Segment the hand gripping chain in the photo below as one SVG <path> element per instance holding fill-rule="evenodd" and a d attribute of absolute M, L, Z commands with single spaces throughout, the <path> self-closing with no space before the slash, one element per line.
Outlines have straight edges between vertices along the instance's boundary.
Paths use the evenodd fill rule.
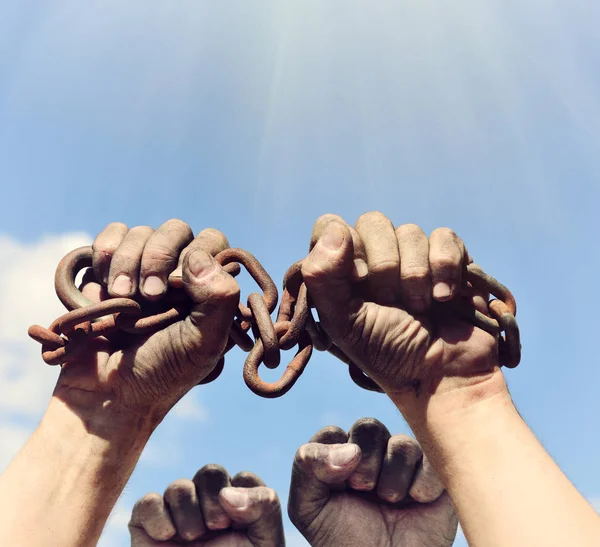
<path fill-rule="evenodd" d="M 381 388 L 344 354 L 331 340 L 313 316 L 308 293 L 301 274 L 302 260 L 293 264 L 284 275 L 283 293 L 275 323 L 270 316 L 278 304 L 278 291 L 273 281 L 257 259 L 245 250 L 230 248 L 219 253 L 215 258 L 227 272 L 234 276 L 239 274 L 243 265 L 262 291 L 254 292 L 247 298 L 247 306 L 240 303 L 230 331 L 228 344 L 215 369 L 199 383 L 205 384 L 216 380 L 224 368 L 224 355 L 235 345 L 248 354 L 242 374 L 248 387 L 256 394 L 268 398 L 279 397 L 291 389 L 306 367 L 314 349 L 329 352 L 348 365 L 351 378 L 359 386 L 367 390 L 381 392 Z M 112 298 L 95 304 L 85 297 L 75 284 L 77 273 L 92 266 L 92 247 L 81 247 L 67 254 L 57 267 L 55 278 L 56 294 L 69 312 L 57 318 L 47 329 L 36 324 L 28 329 L 30 337 L 42 344 L 42 357 L 48 365 L 59 365 L 75 358 L 86 348 L 86 340 L 100 336 L 112 339 L 152 333 L 184 318 L 189 313 L 190 302 L 184 292 L 181 279 L 172 275 L 169 279 L 169 292 L 160 304 L 148 303 L 126 298 Z M 466 271 L 466 280 L 476 290 L 493 295 L 496 299 L 489 301 L 490 318 L 478 311 L 468 302 L 458 300 L 450 303 L 452 312 L 498 338 L 500 364 L 512 368 L 519 364 L 521 348 L 518 327 L 515 319 L 516 311 L 515 299 L 507 288 L 481 270 L 476 264 L 469 264 Z M 296 346 L 298 350 L 278 381 L 269 384 L 260 378 L 258 371 L 262 362 L 269 368 L 277 368 L 280 363 L 280 350 L 289 350 Z M 251 330 L 254 338 L 247 333 Z"/>

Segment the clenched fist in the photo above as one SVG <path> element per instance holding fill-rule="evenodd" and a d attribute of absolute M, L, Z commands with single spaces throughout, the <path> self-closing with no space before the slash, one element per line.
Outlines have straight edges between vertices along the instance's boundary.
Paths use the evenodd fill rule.
<path fill-rule="evenodd" d="M 411 392 L 431 394 L 460 387 L 475 386 L 497 377 L 502 377 L 498 367 L 497 342 L 493 336 L 463 321 L 439 305 L 458 296 L 469 298 L 479 311 L 488 314 L 487 303 L 488 295 L 475 293 L 466 283 L 464 273 L 469 258 L 463 243 L 450 229 L 437 229 L 428 238 L 418 226 L 407 224 L 395 229 L 390 220 L 380 213 L 374 212 L 361 216 L 353 229 L 339 217 L 332 215 L 321 217 L 315 225 L 311 242 L 311 252 L 303 263 L 302 272 L 311 298 L 318 312 L 321 323 L 336 345 L 395 400 Z"/>
<path fill-rule="evenodd" d="M 63 365 L 56 392 L 80 404 L 95 403 L 99 400 L 117 410 L 146 416 L 155 414 L 159 421 L 177 400 L 212 371 L 225 347 L 239 298 L 239 288 L 236 282 L 212 257 L 228 247 L 228 241 L 222 233 L 212 229 L 203 230 L 195 239 L 187 223 L 172 219 L 156 230 L 143 226 L 131 228 L 119 223 L 109 224 L 96 238 L 93 245 L 93 267 L 96 277 L 106 284 L 108 296 L 98 283 L 88 283 L 83 288 L 84 294 L 95 302 L 109 297 L 137 297 L 154 302 L 161 300 L 168 291 L 167 277 L 179 267 L 182 271 L 184 291 L 193 303 L 189 315 L 182 320 L 150 335 L 128 338 L 126 347 L 116 346 L 104 338 L 94 339 L 85 353 Z"/>
<path fill-rule="evenodd" d="M 376 419 L 364 418 L 355 423 L 348 434 L 337 427 L 327 427 L 318 432 L 309 443 L 299 448 L 294 462 L 288 509 L 290 518 L 313 547 L 360 547 L 371 545 L 381 547 L 450 547 L 456 535 L 458 520 L 447 493 L 415 440 L 404 435 L 391 436 L 386 427 Z"/>
<path fill-rule="evenodd" d="M 239 473 L 231 479 L 225 469 L 217 465 L 207 465 L 198 471 L 193 480 L 181 479 L 170 484 L 162 495 L 156 493 L 147 494 L 138 501 L 134 507 L 129 527 L 132 547 L 285 547 L 280 503 L 275 491 L 267 487 L 260 478 L 249 472 Z"/>

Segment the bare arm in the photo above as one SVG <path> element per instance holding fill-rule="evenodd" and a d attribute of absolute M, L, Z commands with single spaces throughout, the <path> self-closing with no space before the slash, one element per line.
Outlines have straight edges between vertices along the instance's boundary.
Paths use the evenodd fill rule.
<path fill-rule="evenodd" d="M 379 212 L 361 216 L 354 231 L 341 219 L 330 214 L 316 221 L 310 254 L 303 264 L 304 279 L 323 325 L 334 342 L 391 397 L 403 414 L 454 500 L 470 544 L 477 547 L 552 546 L 590 546 L 600 544 L 600 519 L 547 454 L 515 410 L 498 365 L 497 341 L 493 336 L 455 317 L 435 312 L 430 303 L 452 300 L 463 290 L 479 310 L 488 314 L 487 296 L 466 288 L 462 274 L 468 254 L 462 241 L 449 229 L 436 229 L 429 238 L 415 225 L 394 226 Z M 355 281 L 359 261 L 366 262 L 368 272 L 367 283 Z"/>
<path fill-rule="evenodd" d="M 71 408 L 57 397 L 53 397 L 44 418 L 36 431 L 0 478 L 0 503 L 3 509 L 0 515 L 0 544 L 16 546 L 45 545 L 51 544 L 69 546 L 88 546 L 96 543 L 110 512 L 131 474 L 151 431 L 148 420 L 115 415 L 103 410 L 80 413 Z"/>
<path fill-rule="evenodd" d="M 530 545 L 559 546 L 594 546 L 600 543 L 600 518 L 558 467 L 517 412 L 499 371 L 498 376 L 491 379 L 492 385 L 483 384 L 460 394 L 452 392 L 430 399 L 427 403 L 402 399 L 397 402 L 448 489 L 458 513 L 464 532 L 471 547 Z"/>
<path fill-rule="evenodd" d="M 173 405 L 212 371 L 225 347 L 229 330 L 239 299 L 239 286 L 211 257 L 229 245 L 226 238 L 215 230 L 206 230 L 194 239 L 189 226 L 179 221 L 169 221 L 156 231 L 146 227 L 128 228 L 121 224 L 111 224 L 95 239 L 94 268 L 98 279 L 108 279 L 108 293 L 114 296 L 137 297 L 155 301 L 165 296 L 167 275 L 177 268 L 179 256 L 186 255 L 182 263 L 183 285 L 191 303 L 189 315 L 153 334 L 137 336 L 118 342 L 96 337 L 62 367 L 56 388 L 46 413 L 38 429 L 0 478 L 0 545 L 43 547 L 50 545 L 74 547 L 95 545 L 108 516 L 131 474 L 148 438 Z M 83 290 L 88 298 L 99 301 L 103 292 L 98 284 L 89 283 Z"/>

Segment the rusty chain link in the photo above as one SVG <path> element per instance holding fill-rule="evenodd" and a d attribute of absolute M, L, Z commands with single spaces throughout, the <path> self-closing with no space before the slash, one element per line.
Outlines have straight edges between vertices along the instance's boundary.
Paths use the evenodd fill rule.
<path fill-rule="evenodd" d="M 256 394 L 268 398 L 279 397 L 291 389 L 305 369 L 313 350 L 327 351 L 348 365 L 351 379 L 361 388 L 381 393 L 382 389 L 336 346 L 313 316 L 308 293 L 301 274 L 302 260 L 293 264 L 284 275 L 283 293 L 275 322 L 270 318 L 278 303 L 278 291 L 272 279 L 256 258 L 245 250 L 229 248 L 214 257 L 227 272 L 234 276 L 239 275 L 242 265 L 262 290 L 248 296 L 247 305 L 240 304 L 231 328 L 226 348 L 214 369 L 200 384 L 205 384 L 216 380 L 224 368 L 225 354 L 236 345 L 248 354 L 242 374 L 248 387 Z M 190 302 L 184 292 L 181 277 L 170 276 L 167 296 L 158 304 L 137 301 L 126 298 L 112 298 L 95 304 L 85 297 L 75 284 L 78 272 L 92 266 L 92 247 L 81 247 L 66 255 L 57 267 L 55 278 L 55 293 L 69 312 L 57 318 L 48 329 L 35 324 L 29 328 L 28 335 L 42 345 L 42 357 L 48 365 L 59 365 L 77 357 L 86 346 L 86 340 L 100 336 L 110 338 L 152 333 L 182 319 L 189 313 Z M 466 280 L 472 288 L 496 297 L 489 302 L 490 317 L 474 309 L 470 301 L 458 299 L 442 305 L 473 325 L 486 331 L 498 338 L 500 364 L 514 369 L 519 363 L 521 348 L 516 316 L 516 302 L 509 290 L 475 264 L 469 264 L 466 270 Z M 281 362 L 280 350 L 290 350 L 296 346 L 297 352 L 278 381 L 269 384 L 259 377 L 259 368 L 262 363 L 269 368 L 277 368 Z M 254 339 L 247 332 L 252 331 Z"/>

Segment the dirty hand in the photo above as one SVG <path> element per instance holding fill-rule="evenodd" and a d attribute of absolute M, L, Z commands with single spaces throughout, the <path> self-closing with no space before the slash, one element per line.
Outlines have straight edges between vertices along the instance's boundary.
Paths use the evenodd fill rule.
<path fill-rule="evenodd" d="M 302 271 L 309 293 L 324 328 L 336 344 L 396 402 L 402 397 L 451 391 L 456 388 L 490 384 L 496 389 L 504 385 L 497 359 L 497 341 L 493 336 L 440 309 L 439 303 L 453 299 L 459 292 L 467 293 L 478 310 L 487 314 L 487 295 L 471 293 L 465 285 L 463 276 L 468 258 L 464 244 L 452 230 L 445 228 L 436 229 L 428 238 L 418 226 L 411 224 L 395 227 L 382 213 L 372 212 L 361 216 L 353 229 L 339 217 L 327 214 L 316 221 L 311 242 L 311 252 L 303 264 Z"/>
<path fill-rule="evenodd" d="M 93 245 L 93 267 L 95 276 L 106 284 L 108 293 L 112 297 L 138 297 L 145 301 L 157 302 L 167 293 L 167 278 L 179 265 L 182 269 L 183 287 L 192 304 L 190 314 L 182 320 L 150 335 L 129 337 L 124 345 L 117 345 L 104 338 L 94 339 L 84 353 L 63 365 L 55 394 L 72 404 L 94 407 L 102 406 L 132 415 L 153 416 L 158 421 L 184 394 L 212 371 L 225 347 L 229 331 L 239 299 L 239 288 L 236 282 L 212 257 L 229 246 L 223 233 L 210 229 L 202 231 L 195 239 L 188 225 L 178 220 L 169 220 L 156 231 L 144 225 L 130 229 L 120 223 L 109 224 L 96 238 Z M 104 300 L 108 296 L 98 283 L 87 283 L 82 290 L 92 301 Z"/>
<path fill-rule="evenodd" d="M 162 495 L 155 493 L 147 494 L 135 504 L 129 526 L 132 547 L 175 547 L 179 546 L 198 547 L 281 547 L 285 545 L 280 503 L 275 491 L 265 486 L 260 478 L 249 472 L 239 473 L 231 479 L 225 469 L 217 465 L 208 465 L 199 470 L 192 481 L 184 479 L 171 483 Z"/>
<path fill-rule="evenodd" d="M 449 497 L 415 440 L 405 435 L 392 436 L 382 423 L 372 418 L 363 418 L 355 423 L 348 434 L 338 427 L 330 426 L 319 431 L 309 443 L 299 448 L 294 461 L 288 508 L 290 519 L 313 547 L 331 547 L 341 545 L 352 547 L 375 545 L 383 547 L 450 547 L 455 540 L 458 521 Z"/>

